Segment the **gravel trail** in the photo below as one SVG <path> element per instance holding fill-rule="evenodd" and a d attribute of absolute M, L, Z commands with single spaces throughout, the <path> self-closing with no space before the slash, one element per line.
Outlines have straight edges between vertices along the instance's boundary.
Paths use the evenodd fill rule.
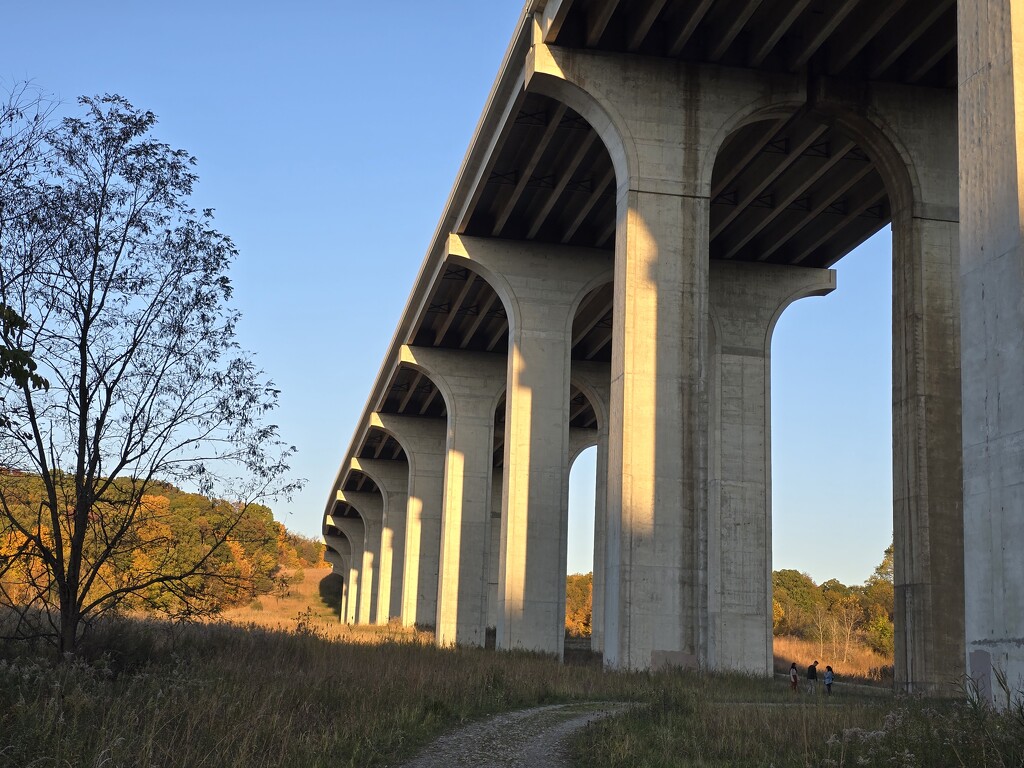
<path fill-rule="evenodd" d="M 494 716 L 452 732 L 440 738 L 428 747 L 416 758 L 405 764 L 402 768 L 569 768 L 566 742 L 572 733 L 593 721 L 619 713 L 633 705 L 614 702 L 585 702 L 539 707 Z"/>

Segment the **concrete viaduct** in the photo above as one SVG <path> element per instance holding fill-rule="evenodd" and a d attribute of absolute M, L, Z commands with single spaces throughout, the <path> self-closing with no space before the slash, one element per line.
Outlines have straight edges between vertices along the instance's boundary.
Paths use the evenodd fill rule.
<path fill-rule="evenodd" d="M 897 686 L 909 691 L 940 690 L 966 672 L 990 692 L 995 671 L 1024 677 L 1024 205 L 1024 1 L 986 0 L 533 0 L 528 2 L 326 505 L 323 530 L 334 568 L 345 577 L 344 615 L 349 622 L 434 625 L 438 644 L 484 645 L 487 628 L 496 628 L 496 646 L 562 654 L 569 466 L 581 449 L 598 445 L 593 644 L 614 669 L 681 665 L 771 673 L 770 349 L 773 325 L 791 302 L 835 289 L 834 263 L 876 231 L 892 223 L 893 433 Z"/>

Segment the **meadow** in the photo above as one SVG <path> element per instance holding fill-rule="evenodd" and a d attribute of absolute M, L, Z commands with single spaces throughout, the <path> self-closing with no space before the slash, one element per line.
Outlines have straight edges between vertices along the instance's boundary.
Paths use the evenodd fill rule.
<path fill-rule="evenodd" d="M 492 713 L 563 701 L 626 700 L 641 705 L 622 717 L 589 726 L 571 745 L 577 766 L 960 766 L 1018 766 L 1024 764 L 1024 714 L 1019 707 L 1001 716 L 965 697 L 934 701 L 894 697 L 885 687 L 865 688 L 837 684 L 832 698 L 791 694 L 785 681 L 692 672 L 608 673 L 590 656 L 565 665 L 542 655 L 433 647 L 430 636 L 393 627 L 351 629 L 339 625 L 319 572 L 311 571 L 285 595 L 266 596 L 231 619 L 250 623 L 175 624 L 153 620 L 123 618 L 104 622 L 87 637 L 81 658 L 59 660 L 50 650 L 24 643 L 0 643 L 0 766 L 137 766 L 141 768 L 267 766 L 393 766 L 417 752 L 443 731 Z"/>

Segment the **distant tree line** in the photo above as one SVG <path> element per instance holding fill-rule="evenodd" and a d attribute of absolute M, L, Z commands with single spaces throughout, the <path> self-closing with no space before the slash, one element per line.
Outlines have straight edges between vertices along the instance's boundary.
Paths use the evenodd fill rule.
<path fill-rule="evenodd" d="M 775 635 L 791 635 L 816 642 L 823 648 L 830 648 L 835 657 L 844 661 L 854 644 L 864 644 L 880 654 L 891 657 L 894 650 L 894 628 L 893 545 L 885 550 L 884 558 L 864 585 L 847 586 L 833 578 L 817 586 L 808 574 L 791 569 L 773 571 L 773 626 Z"/>
<path fill-rule="evenodd" d="M 818 643 L 823 650 L 828 648 L 836 659 L 845 662 L 850 651 L 857 645 L 867 646 L 881 655 L 892 657 L 894 649 L 894 628 L 893 545 L 885 550 L 882 561 L 863 586 L 846 586 L 834 578 L 817 585 L 809 575 L 792 569 L 775 570 L 772 575 L 773 595 L 773 627 L 775 635 L 790 635 Z M 591 635 L 593 575 L 588 573 L 567 576 L 566 597 L 566 631 L 569 636 L 586 637 Z"/>

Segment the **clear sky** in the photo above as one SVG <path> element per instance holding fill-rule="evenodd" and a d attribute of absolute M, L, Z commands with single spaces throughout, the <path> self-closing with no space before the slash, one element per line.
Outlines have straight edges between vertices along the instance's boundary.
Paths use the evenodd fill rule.
<path fill-rule="evenodd" d="M 524 3 L 520 0 L 392 0 L 388 2 L 224 0 L 159 2 L 47 0 L 3 3 L 4 43 L 0 50 L 0 82 L 4 91 L 26 79 L 70 104 L 81 94 L 117 93 L 160 117 L 155 136 L 198 157 L 196 207 L 215 207 L 218 227 L 234 239 L 242 253 L 232 273 L 236 304 L 244 314 L 239 338 L 283 391 L 277 419 L 284 438 L 300 449 L 293 467 L 309 484 L 290 504 L 275 504 L 275 514 L 291 529 L 318 536 L 327 494 L 405 303 Z M 839 288 L 830 298 L 802 300 L 784 314 L 775 332 L 773 391 L 774 567 L 806 570 L 819 582 L 832 577 L 858 584 L 870 574 L 891 539 L 890 260 L 887 234 L 839 262 Z M 593 500 L 593 461 L 581 457 L 573 473 L 573 521 Z M 589 524 L 571 524 L 569 571 L 590 570 Z"/>

